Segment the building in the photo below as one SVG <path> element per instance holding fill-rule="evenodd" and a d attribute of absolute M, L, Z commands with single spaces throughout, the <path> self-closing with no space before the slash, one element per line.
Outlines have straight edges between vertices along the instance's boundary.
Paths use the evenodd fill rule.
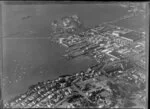
<path fill-rule="evenodd" d="M 118 33 L 116 30 L 115 33 L 114 31 L 112 35 L 114 36 L 114 42 L 121 46 L 129 45 L 133 43 L 134 42 L 139 41 L 142 37 L 140 34 L 140 33 L 133 31 L 123 34 L 124 33 Z"/>
<path fill-rule="evenodd" d="M 133 42 L 133 41 L 127 38 L 121 37 L 115 37 L 114 40 L 114 42 L 118 44 L 119 46 L 123 46 L 132 44 Z"/>
<path fill-rule="evenodd" d="M 107 54 L 110 56 L 116 59 L 122 59 L 123 57 L 121 54 L 114 50 L 115 51 L 113 51 Z"/>
<path fill-rule="evenodd" d="M 119 37 L 119 31 L 113 31 L 112 34 L 114 36 Z"/>
<path fill-rule="evenodd" d="M 125 34 L 120 34 L 120 36 L 124 39 L 129 40 L 133 42 L 140 40 L 142 38 L 140 33 L 134 31 L 130 31 L 132 32 L 129 32 Z"/>

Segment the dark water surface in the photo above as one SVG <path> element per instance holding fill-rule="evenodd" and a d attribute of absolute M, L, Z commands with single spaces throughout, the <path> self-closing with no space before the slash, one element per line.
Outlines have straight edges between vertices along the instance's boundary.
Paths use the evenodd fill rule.
<path fill-rule="evenodd" d="M 114 20 L 122 16 L 127 13 L 127 10 L 118 6 L 104 5 L 84 4 L 80 5 L 80 4 L 69 5 L 53 4 L 47 5 L 3 5 L 3 32 L 4 36 L 3 41 L 3 96 L 4 101 L 21 93 L 25 92 L 30 85 L 35 84 L 40 81 L 49 79 L 53 79 L 63 74 L 70 74 L 78 72 L 86 69 L 91 65 L 95 63 L 95 61 L 88 58 L 81 58 L 68 61 L 61 56 L 65 53 L 65 49 L 59 45 L 52 43 L 48 39 L 50 22 L 63 16 L 75 14 L 79 16 L 84 22 L 86 26 L 96 25 L 104 22 Z"/>

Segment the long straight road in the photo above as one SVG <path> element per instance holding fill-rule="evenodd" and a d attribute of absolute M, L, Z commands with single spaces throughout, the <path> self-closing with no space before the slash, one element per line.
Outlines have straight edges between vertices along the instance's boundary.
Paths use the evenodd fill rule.
<path fill-rule="evenodd" d="M 56 108 L 64 102 L 65 102 L 68 97 L 73 96 L 71 95 L 67 96 L 66 96 L 60 101 L 56 104 L 55 104 L 54 108 Z M 65 107 L 64 106 L 64 108 L 65 108 Z"/>
<path fill-rule="evenodd" d="M 80 93 L 78 94 L 81 94 L 85 99 L 91 103 L 93 102 L 90 100 L 89 99 L 85 94 L 86 93 L 84 93 L 79 89 L 77 88 L 75 84 L 73 84 L 73 88 L 78 92 Z"/>

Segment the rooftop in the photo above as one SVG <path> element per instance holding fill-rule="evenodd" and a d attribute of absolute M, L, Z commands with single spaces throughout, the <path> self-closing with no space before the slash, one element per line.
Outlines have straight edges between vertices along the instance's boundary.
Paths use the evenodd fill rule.
<path fill-rule="evenodd" d="M 122 35 L 122 37 L 130 39 L 134 41 L 140 40 L 142 38 L 138 32 L 132 31 L 131 32 L 124 34 L 120 34 L 121 37 Z"/>
<path fill-rule="evenodd" d="M 111 55 L 120 59 L 123 58 L 120 53 L 117 52 L 117 51 L 113 51 L 109 53 Z"/>

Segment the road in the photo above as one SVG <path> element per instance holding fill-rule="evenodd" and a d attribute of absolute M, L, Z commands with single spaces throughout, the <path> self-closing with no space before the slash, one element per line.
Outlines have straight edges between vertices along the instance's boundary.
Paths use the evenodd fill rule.
<path fill-rule="evenodd" d="M 66 101 L 66 99 L 70 97 L 71 96 L 73 95 L 69 95 L 67 96 L 66 96 L 60 101 L 56 104 L 55 104 L 54 108 L 58 108 L 56 107 L 62 104 L 62 103 Z"/>
<path fill-rule="evenodd" d="M 79 89 L 77 88 L 75 84 L 73 84 L 73 88 L 80 94 L 88 101 L 91 103 L 92 103 L 92 101 L 88 99 L 88 97 L 84 94 L 86 93 L 84 93 Z"/>

